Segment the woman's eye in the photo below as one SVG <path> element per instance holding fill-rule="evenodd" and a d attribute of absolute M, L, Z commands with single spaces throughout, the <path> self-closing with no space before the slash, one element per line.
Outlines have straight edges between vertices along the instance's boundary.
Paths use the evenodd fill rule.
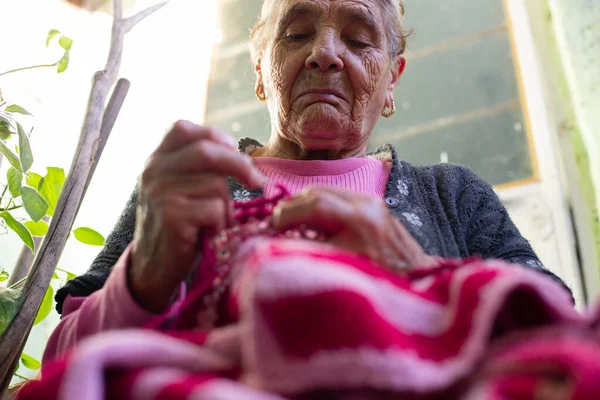
<path fill-rule="evenodd" d="M 359 40 L 350 40 L 350 44 L 355 47 L 360 48 L 365 48 L 369 46 L 368 44 Z"/>
<path fill-rule="evenodd" d="M 292 33 L 294 34 L 289 34 L 285 37 L 289 40 L 294 41 L 298 41 L 302 40 L 306 38 L 306 36 L 305 34 L 297 33 Z"/>

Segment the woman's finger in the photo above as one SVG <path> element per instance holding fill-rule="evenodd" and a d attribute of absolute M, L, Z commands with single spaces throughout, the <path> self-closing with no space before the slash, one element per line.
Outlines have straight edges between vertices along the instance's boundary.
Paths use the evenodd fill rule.
<path fill-rule="evenodd" d="M 313 192 L 320 192 L 329 193 L 336 196 L 340 197 L 348 201 L 354 201 L 366 199 L 368 198 L 368 196 L 350 191 L 349 190 L 331 186 L 324 186 L 311 186 L 307 187 L 300 192 L 299 196 Z"/>
<path fill-rule="evenodd" d="M 155 157 L 146 170 L 155 175 L 170 174 L 186 174 L 212 172 L 222 176 L 231 176 L 247 186 L 254 188 L 262 187 L 265 182 L 264 176 L 247 155 L 238 153 L 230 148 L 208 140 L 198 140 L 177 151 Z"/>
<path fill-rule="evenodd" d="M 170 197 L 177 195 L 187 197 L 191 199 L 212 198 L 220 198 L 226 207 L 226 215 L 227 225 L 230 226 L 234 224 L 234 211 L 227 182 L 223 177 L 209 173 L 202 173 L 200 174 L 172 174 L 166 175 L 154 181 L 148 185 L 147 191 L 155 198 L 164 195 Z"/>
<path fill-rule="evenodd" d="M 212 199 L 195 199 L 190 202 L 190 207 L 187 212 L 191 222 L 197 226 L 208 230 L 208 234 L 216 234 L 225 228 L 226 220 L 227 222 L 226 216 L 228 209 L 225 203 L 219 199 L 214 198 Z"/>
<path fill-rule="evenodd" d="M 393 219 L 390 230 L 394 235 L 393 239 L 394 241 L 394 248 L 399 250 L 402 257 L 410 268 L 421 267 L 427 267 L 436 264 L 435 259 L 426 254 L 420 245 L 407 229 L 400 221 Z"/>
<path fill-rule="evenodd" d="M 193 142 L 201 139 L 206 140 L 210 140 L 228 147 L 232 149 L 236 149 L 236 142 L 234 138 L 230 136 L 220 132 L 213 128 L 204 127 L 185 120 L 181 120 L 176 122 L 167 134 L 157 149 L 157 152 L 162 153 L 169 153 L 184 147 Z"/>
<path fill-rule="evenodd" d="M 162 209 L 160 214 L 162 227 L 167 232 L 169 237 L 173 237 L 182 241 L 178 244 L 185 248 L 194 247 L 198 240 L 199 233 L 203 231 L 210 235 L 224 229 L 227 223 L 226 216 L 227 210 L 223 201 L 217 198 L 203 199 L 199 199 L 179 198 L 167 207 Z"/>
<path fill-rule="evenodd" d="M 211 173 L 185 174 L 180 174 L 170 173 L 162 176 L 149 183 L 147 190 L 151 191 L 153 195 L 172 194 L 174 193 L 190 197 L 214 197 L 229 198 L 229 189 L 226 179 L 221 176 Z"/>
<path fill-rule="evenodd" d="M 276 207 L 273 213 L 273 225 L 278 229 L 283 230 L 296 228 L 300 226 L 306 226 L 309 228 L 323 231 L 326 233 L 333 234 L 341 231 L 355 214 L 353 212 L 354 208 L 349 202 L 342 198 L 329 192 L 321 191 L 313 191 L 280 203 Z"/>
<path fill-rule="evenodd" d="M 404 234 L 405 228 L 401 223 L 397 221 L 390 214 L 390 223 L 386 230 L 387 236 L 387 245 L 383 248 L 381 264 L 389 267 L 396 272 L 408 270 L 411 262 L 407 258 L 407 250 L 404 239 Z"/>

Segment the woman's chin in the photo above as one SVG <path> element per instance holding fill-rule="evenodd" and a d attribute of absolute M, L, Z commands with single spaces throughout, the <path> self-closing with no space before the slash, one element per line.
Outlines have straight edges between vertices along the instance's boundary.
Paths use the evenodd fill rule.
<path fill-rule="evenodd" d="M 357 136 L 353 128 L 349 114 L 341 111 L 332 106 L 318 107 L 311 106 L 302 113 L 298 115 L 299 119 L 290 125 L 299 127 L 297 134 L 303 147 L 318 150 L 334 150 L 344 146 L 350 141 Z"/>
<path fill-rule="evenodd" d="M 335 139 L 317 138 L 313 138 L 303 137 L 301 141 L 303 147 L 310 150 L 337 150 L 341 148 L 341 141 Z"/>
<path fill-rule="evenodd" d="M 338 129 L 306 129 L 301 132 L 301 141 L 304 147 L 317 150 L 334 149 L 340 146 L 345 141 L 344 139 L 346 135 Z"/>
<path fill-rule="evenodd" d="M 323 115 L 311 115 L 312 118 L 306 119 L 300 124 L 302 135 L 307 138 L 318 140 L 334 140 L 343 138 L 348 132 L 347 126 L 348 116 L 338 115 L 331 115 L 334 113 L 330 113 Z"/>

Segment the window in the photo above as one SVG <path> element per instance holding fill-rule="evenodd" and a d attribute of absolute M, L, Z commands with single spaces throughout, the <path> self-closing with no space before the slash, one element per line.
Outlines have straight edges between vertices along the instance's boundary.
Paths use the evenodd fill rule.
<path fill-rule="evenodd" d="M 406 2 L 406 26 L 415 30 L 408 42 L 407 67 L 395 94 L 397 113 L 390 119 L 381 118 L 371 138 L 369 148 L 373 149 L 386 142 L 396 145 L 400 158 L 417 165 L 423 165 L 440 162 L 451 162 L 467 166 L 493 185 L 512 185 L 537 179 L 537 170 L 526 113 L 524 109 L 511 44 L 511 33 L 501 0 L 421 0 Z M 250 29 L 260 11 L 262 0 L 222 0 L 220 7 L 220 26 L 223 32 L 223 40 L 215 50 L 209 82 L 206 122 L 238 136 L 250 136 L 266 142 L 270 133 L 269 117 L 265 106 L 254 98 L 255 77 L 250 61 L 246 43 Z"/>

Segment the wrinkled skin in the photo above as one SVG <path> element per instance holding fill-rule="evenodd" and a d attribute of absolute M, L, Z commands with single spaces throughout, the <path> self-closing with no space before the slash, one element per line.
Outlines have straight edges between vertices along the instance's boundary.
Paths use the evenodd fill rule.
<path fill-rule="evenodd" d="M 390 58 L 381 9 L 376 0 L 277 0 L 269 28 L 272 34 L 256 65 L 258 92 L 266 95 L 272 121 L 272 136 L 267 145 L 251 155 L 302 160 L 365 157 L 368 139 L 384 107 L 390 107 L 394 89 L 406 63 L 401 56 Z M 248 156 L 236 153 L 232 138 L 211 129 L 180 121 L 174 126 L 148 161 L 139 186 L 139 204 L 128 281 L 133 298 L 148 311 L 161 312 L 168 306 L 180 283 L 191 271 L 198 249 L 197 242 L 205 235 L 210 235 L 233 223 L 226 177 L 231 176 L 249 187 L 258 188 L 265 184 L 264 178 Z M 385 266 L 398 271 L 434 263 L 407 231 L 390 213 L 382 200 L 331 188 L 312 188 L 276 207 L 275 224 L 282 230 L 301 224 L 326 231 L 330 244 L 366 255 Z M 299 4 L 305 7 L 297 13 Z"/>
<path fill-rule="evenodd" d="M 198 253 L 198 243 L 202 235 L 211 235 L 233 224 L 233 212 L 226 177 L 231 176 L 249 187 L 256 188 L 263 186 L 265 178 L 247 155 L 238 153 L 233 138 L 211 129 L 199 126 L 186 121 L 178 121 L 148 160 L 140 181 L 136 224 L 128 278 L 129 288 L 134 299 L 147 310 L 158 313 L 167 307 L 182 281 L 191 273 L 194 260 Z"/>
<path fill-rule="evenodd" d="M 272 122 L 272 136 L 268 144 L 253 155 L 297 159 L 334 159 L 365 156 L 369 137 L 384 108 L 392 105 L 393 91 L 404 69 L 405 60 L 400 56 L 390 58 L 388 39 L 383 29 L 383 11 L 376 0 L 288 0 L 278 9 L 280 14 L 271 32 L 272 36 L 256 66 L 257 76 L 257 90 L 266 94 Z M 405 270 L 412 267 L 435 265 L 435 260 L 424 253 L 422 249 L 401 223 L 391 216 L 383 201 L 337 189 L 311 188 L 290 201 L 282 203 L 276 210 L 275 224 L 282 229 L 302 224 L 328 232 L 332 244 L 367 256 L 393 270 Z"/>
<path fill-rule="evenodd" d="M 270 32 L 273 39 L 269 40 L 256 65 L 257 77 L 257 90 L 266 94 L 272 122 L 272 136 L 267 146 L 255 155 L 295 159 L 334 159 L 365 156 L 369 137 L 384 107 L 391 105 L 394 89 L 406 63 L 401 56 L 390 58 L 387 36 L 383 30 L 383 11 L 376 0 L 285 0 L 283 6 L 278 7 L 280 14 Z M 296 7 L 303 7 L 301 12 Z M 319 94 L 314 91 L 327 92 Z"/>
<path fill-rule="evenodd" d="M 366 256 L 393 272 L 402 273 L 416 267 L 429 267 L 437 265 L 436 259 L 424 253 L 421 247 L 402 224 L 392 216 L 382 199 L 355 193 L 332 187 L 306 188 L 294 199 L 278 204 L 273 214 L 273 225 L 282 230 L 304 226 L 326 233 L 327 242 L 339 248 Z"/>

